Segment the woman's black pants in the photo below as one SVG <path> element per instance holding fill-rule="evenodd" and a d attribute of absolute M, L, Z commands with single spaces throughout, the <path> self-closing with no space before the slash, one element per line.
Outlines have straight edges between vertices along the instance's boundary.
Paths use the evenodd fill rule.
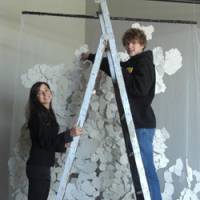
<path fill-rule="evenodd" d="M 29 183 L 28 190 L 28 200 L 47 200 L 48 198 L 49 191 L 50 187 L 50 167 L 36 166 L 27 165 L 26 171 Z"/>

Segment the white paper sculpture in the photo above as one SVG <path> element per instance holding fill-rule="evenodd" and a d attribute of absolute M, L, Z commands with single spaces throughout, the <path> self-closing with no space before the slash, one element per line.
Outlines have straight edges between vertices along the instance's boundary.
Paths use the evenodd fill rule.
<path fill-rule="evenodd" d="M 133 23 L 131 27 L 133 28 L 137 28 L 143 30 L 146 35 L 147 39 L 147 40 L 151 40 L 152 38 L 152 34 L 154 31 L 154 27 L 152 25 L 148 26 L 143 26 L 138 23 L 134 23 L 134 25 Z"/>

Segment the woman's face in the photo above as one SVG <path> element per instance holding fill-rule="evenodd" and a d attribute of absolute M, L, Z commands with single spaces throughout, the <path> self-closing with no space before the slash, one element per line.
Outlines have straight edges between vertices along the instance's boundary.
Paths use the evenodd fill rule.
<path fill-rule="evenodd" d="M 48 108 L 49 108 L 50 104 L 52 100 L 52 93 L 50 89 L 44 84 L 41 84 L 41 85 L 37 94 L 37 98 L 40 103 L 44 106 Z"/>

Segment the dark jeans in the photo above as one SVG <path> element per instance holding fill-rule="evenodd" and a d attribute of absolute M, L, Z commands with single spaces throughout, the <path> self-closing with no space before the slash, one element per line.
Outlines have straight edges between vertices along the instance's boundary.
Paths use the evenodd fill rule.
<path fill-rule="evenodd" d="M 26 171 L 29 183 L 28 192 L 28 200 L 47 200 L 49 192 L 50 186 L 50 167 L 36 166 L 27 165 Z"/>

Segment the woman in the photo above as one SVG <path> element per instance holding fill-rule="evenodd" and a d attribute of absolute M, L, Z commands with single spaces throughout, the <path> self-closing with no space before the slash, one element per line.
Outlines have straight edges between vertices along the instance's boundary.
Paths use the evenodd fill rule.
<path fill-rule="evenodd" d="M 82 129 L 75 127 L 62 133 L 58 134 L 59 128 L 54 112 L 52 108 L 52 93 L 48 84 L 44 82 L 36 82 L 32 87 L 30 92 L 29 101 L 29 105 L 30 113 L 28 121 L 28 126 L 30 133 L 32 144 L 29 158 L 27 164 L 26 171 L 29 183 L 28 196 L 28 200 L 46 200 L 48 197 L 50 186 L 50 169 L 55 163 L 55 152 L 65 152 L 68 145 L 73 140 L 73 136 L 77 136 L 82 133 Z"/>

